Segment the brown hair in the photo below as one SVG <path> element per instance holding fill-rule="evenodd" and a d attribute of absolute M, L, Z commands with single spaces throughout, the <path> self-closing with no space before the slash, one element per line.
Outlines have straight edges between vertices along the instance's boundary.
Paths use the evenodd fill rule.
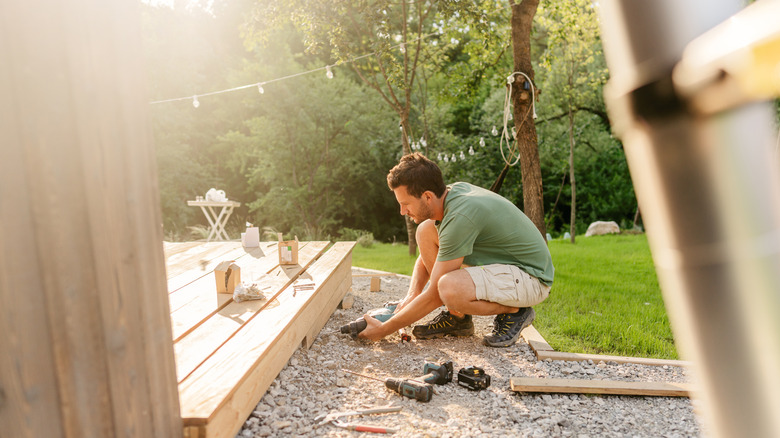
<path fill-rule="evenodd" d="M 446 190 L 441 171 L 435 163 L 420 153 L 416 152 L 402 157 L 399 163 L 388 172 L 387 179 L 388 186 L 393 190 L 401 186 L 406 186 L 407 192 L 412 196 L 419 199 L 425 191 L 430 191 L 440 198 Z"/>

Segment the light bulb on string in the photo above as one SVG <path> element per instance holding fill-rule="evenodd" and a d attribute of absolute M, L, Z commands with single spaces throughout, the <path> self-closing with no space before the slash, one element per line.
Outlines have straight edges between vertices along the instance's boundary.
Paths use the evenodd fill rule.
<path fill-rule="evenodd" d="M 473 147 L 474 146 L 470 146 L 468 153 L 472 156 L 475 155 L 475 151 Z"/>
<path fill-rule="evenodd" d="M 330 66 L 326 66 L 326 76 L 328 79 L 332 79 L 333 77 L 334 76 Z"/>
<path fill-rule="evenodd" d="M 193 96 L 193 101 L 192 103 L 195 108 L 198 108 L 200 104 L 197 96 Z"/>
<path fill-rule="evenodd" d="M 444 157 L 444 162 L 448 162 L 447 163 L 450 161 L 448 156 L 446 154 Z"/>
<path fill-rule="evenodd" d="M 442 154 L 439 152 L 437 155 L 437 159 L 438 161 L 442 161 Z"/>
<path fill-rule="evenodd" d="M 451 162 L 456 162 L 457 160 L 457 158 L 455 154 L 453 153 L 451 156 Z"/>
<path fill-rule="evenodd" d="M 516 138 L 517 133 L 515 127 L 513 127 L 512 130 L 512 138 Z"/>
<path fill-rule="evenodd" d="M 513 120 L 513 113 L 511 110 L 508 115 L 508 120 Z"/>
<path fill-rule="evenodd" d="M 480 147 L 485 147 L 485 142 L 484 137 L 480 137 L 479 143 Z"/>
<path fill-rule="evenodd" d="M 420 144 L 423 146 L 421 147 L 427 147 L 427 142 L 424 137 L 420 140 Z"/>
<path fill-rule="evenodd" d="M 258 91 L 261 95 L 264 94 L 264 90 L 263 85 L 264 84 L 260 83 L 258 85 Z"/>
<path fill-rule="evenodd" d="M 492 128 L 491 133 L 493 136 L 497 136 L 499 134 L 497 129 L 495 125 Z"/>
<path fill-rule="evenodd" d="M 406 53 L 406 48 L 405 43 L 401 43 L 400 45 L 400 49 L 401 53 Z"/>
<path fill-rule="evenodd" d="M 463 151 L 460 151 L 460 152 L 459 156 L 461 160 L 465 160 L 465 155 Z"/>

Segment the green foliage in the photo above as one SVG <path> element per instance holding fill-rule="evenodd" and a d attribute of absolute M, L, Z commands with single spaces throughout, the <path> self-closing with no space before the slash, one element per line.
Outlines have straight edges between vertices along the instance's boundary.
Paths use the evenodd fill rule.
<path fill-rule="evenodd" d="M 361 220 L 362 212 L 374 210 L 382 200 L 365 194 L 376 193 L 385 189 L 383 164 L 364 139 L 369 138 L 374 125 L 383 123 L 370 109 L 377 101 L 361 87 L 345 78 L 336 77 L 328 82 L 316 77 L 301 78 L 295 85 L 282 84 L 266 93 L 268 101 L 264 116 L 251 118 L 245 125 L 245 132 L 232 131 L 220 138 L 221 148 L 231 148 L 237 159 L 232 168 L 245 173 L 249 189 L 256 200 L 249 203 L 250 213 L 255 223 L 274 226 L 283 229 L 297 229 L 298 234 L 320 239 L 335 233 L 346 222 L 350 221 L 362 226 L 371 225 L 371 220 Z"/>
<path fill-rule="evenodd" d="M 231 237 L 241 231 L 246 221 L 285 232 L 319 239 L 338 235 L 342 228 L 366 230 L 382 242 L 405 241 L 407 232 L 392 193 L 386 188 L 385 175 L 400 157 L 399 114 L 376 89 L 360 85 L 358 71 L 376 84 L 382 77 L 379 59 L 390 75 L 394 92 L 404 99 L 404 55 L 395 45 L 405 41 L 409 57 L 419 34 L 429 35 L 421 41 L 419 63 L 406 65 L 416 78 L 409 96 L 409 133 L 412 141 L 427 140 L 422 153 L 438 161 L 448 182 L 464 180 L 489 188 L 504 166 L 493 127 L 501 130 L 506 78 L 512 67 L 507 3 L 500 1 L 456 2 L 423 2 L 410 5 L 383 2 L 242 0 L 214 2 L 207 12 L 197 6 L 171 9 L 142 5 L 151 101 L 191 95 L 284 77 L 378 50 L 381 56 L 362 58 L 352 73 L 345 63 L 334 67 L 335 79 L 327 80 L 323 71 L 266 84 L 262 96 L 255 87 L 201 98 L 197 110 L 189 99 L 150 106 L 157 151 L 161 207 L 166 238 L 188 239 L 188 226 L 207 224 L 201 212 L 185 203 L 215 186 L 242 203 L 227 225 Z M 577 125 L 578 229 L 597 219 L 629 224 L 637 207 L 620 143 L 610 135 L 597 74 L 603 67 L 598 38 L 593 43 L 594 62 L 587 72 L 585 86 L 597 88 L 578 107 Z M 566 127 L 562 116 L 564 96 L 554 87 L 561 75 L 540 65 L 557 52 L 551 40 L 553 9 L 566 6 L 541 4 L 531 44 L 538 84 L 543 92 L 536 109 L 548 226 L 554 235 L 565 227 L 570 209 L 567 195 L 556 200 L 559 188 L 568 193 Z M 518 166 L 510 169 L 500 193 L 522 209 L 521 174 Z M 586 13 L 565 22 L 583 29 L 595 25 Z"/>
<path fill-rule="evenodd" d="M 339 231 L 342 240 L 347 241 L 355 241 L 361 246 L 367 248 L 371 248 L 374 243 L 374 238 L 373 234 L 369 231 L 363 230 L 358 230 L 344 227 Z"/>

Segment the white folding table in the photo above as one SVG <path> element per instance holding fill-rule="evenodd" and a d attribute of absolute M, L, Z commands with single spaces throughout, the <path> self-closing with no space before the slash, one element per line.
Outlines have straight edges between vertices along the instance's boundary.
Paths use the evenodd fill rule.
<path fill-rule="evenodd" d="M 206 241 L 217 240 L 230 240 L 225 230 L 225 226 L 235 207 L 239 207 L 241 202 L 233 201 L 218 202 L 208 201 L 199 201 L 187 201 L 188 206 L 195 206 L 200 207 L 207 219 L 210 225 L 210 232 Z M 220 208 L 219 213 L 215 212 L 215 208 Z"/>

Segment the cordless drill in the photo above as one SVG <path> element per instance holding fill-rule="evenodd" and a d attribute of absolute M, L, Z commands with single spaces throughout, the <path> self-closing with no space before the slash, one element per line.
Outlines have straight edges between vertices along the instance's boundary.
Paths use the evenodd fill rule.
<path fill-rule="evenodd" d="M 394 314 L 395 309 L 400 302 L 396 301 L 397 302 L 391 302 L 385 303 L 383 307 L 369 311 L 366 313 L 382 322 L 389 320 Z M 349 334 L 353 339 L 357 339 L 359 333 L 363 331 L 367 327 L 367 323 L 363 317 L 361 317 L 356 320 L 340 327 L 340 332 L 344 334 Z"/>
<path fill-rule="evenodd" d="M 362 377 L 384 382 L 387 388 L 405 397 L 411 398 L 423 402 L 427 402 L 431 400 L 433 393 L 433 388 L 431 384 L 409 379 L 405 379 L 389 378 L 384 380 L 377 378 L 357 373 L 344 369 L 341 370 L 341 371 Z"/>
<path fill-rule="evenodd" d="M 452 381 L 453 375 L 453 364 L 451 360 L 440 364 L 430 363 L 425 363 L 423 373 L 425 374 L 419 379 L 424 382 L 430 384 L 444 385 Z"/>

